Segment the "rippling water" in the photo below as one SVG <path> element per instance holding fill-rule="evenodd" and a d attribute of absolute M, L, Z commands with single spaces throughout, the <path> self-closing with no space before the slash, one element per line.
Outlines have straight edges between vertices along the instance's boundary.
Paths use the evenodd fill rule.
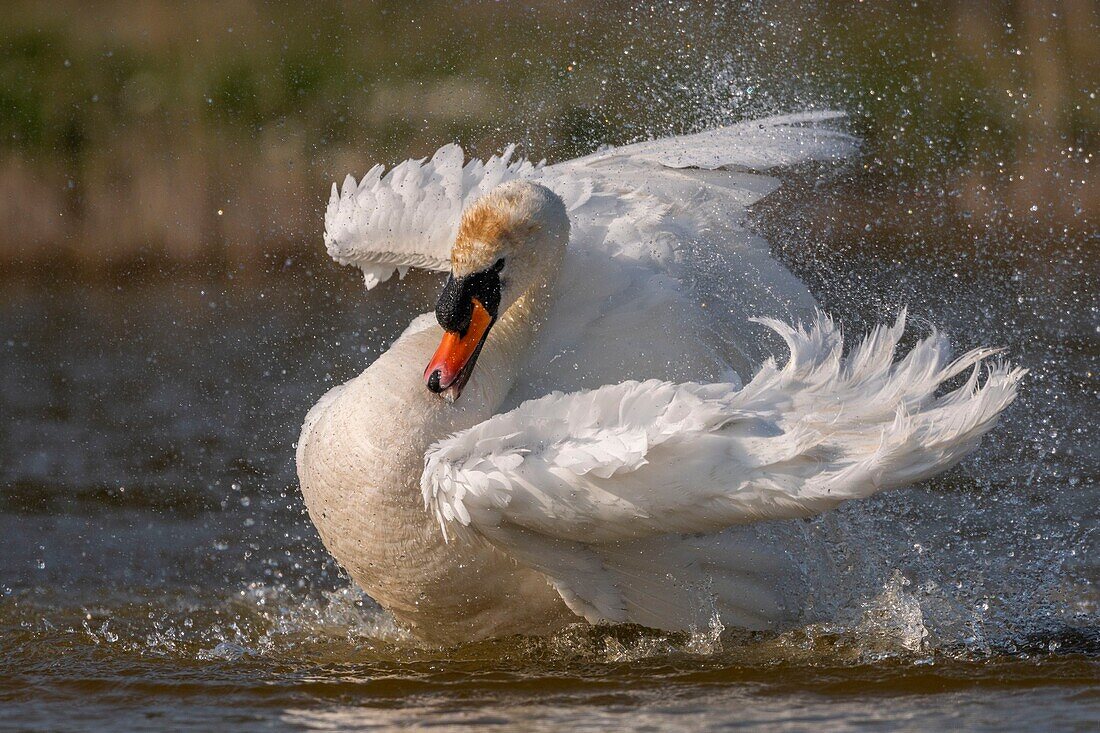
<path fill-rule="evenodd" d="M 820 601 L 828 621 L 776 635 L 709 629 L 671 637 L 631 628 L 573 628 L 547 640 L 508 639 L 450 649 L 421 648 L 402 634 L 372 602 L 353 590 L 321 548 L 297 493 L 292 448 L 303 413 L 324 390 L 362 370 L 414 314 L 428 309 L 438 282 L 424 275 L 365 294 L 351 272 L 288 262 L 278 274 L 200 281 L 159 276 L 142 286 L 6 286 L 0 325 L 0 729 L 49 729 L 364 728 L 393 726 L 699 729 L 763 724 L 800 729 L 1050 728 L 1093 730 L 1100 711 L 1100 632 L 1096 596 L 1098 318 L 1088 242 L 1051 244 L 1023 237 L 942 248 L 921 240 L 882 244 L 872 231 L 821 247 L 799 222 L 800 210 L 778 203 L 762 217 L 781 253 L 812 285 L 825 305 L 855 332 L 908 304 L 918 330 L 933 322 L 949 331 L 959 347 L 998 343 L 1031 370 L 1019 402 L 977 455 L 939 480 L 839 510 L 806 525 L 830 546 L 833 576 Z"/>

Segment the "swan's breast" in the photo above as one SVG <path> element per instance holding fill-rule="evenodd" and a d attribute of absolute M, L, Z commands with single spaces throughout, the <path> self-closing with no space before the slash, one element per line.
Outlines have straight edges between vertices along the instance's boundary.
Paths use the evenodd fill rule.
<path fill-rule="evenodd" d="M 540 574 L 518 566 L 492 546 L 469 537 L 457 537 L 447 544 L 433 516 L 424 508 L 419 483 L 426 449 L 434 441 L 489 418 L 503 388 L 490 382 L 503 367 L 488 347 L 459 402 L 450 405 L 424 387 L 422 369 L 439 339 L 438 327 L 407 333 L 357 378 L 326 393 L 307 415 L 297 449 L 298 474 L 307 509 L 327 549 L 363 589 L 400 619 L 416 626 L 427 636 L 471 635 L 509 621 L 534 624 L 559 623 L 563 606 Z"/>

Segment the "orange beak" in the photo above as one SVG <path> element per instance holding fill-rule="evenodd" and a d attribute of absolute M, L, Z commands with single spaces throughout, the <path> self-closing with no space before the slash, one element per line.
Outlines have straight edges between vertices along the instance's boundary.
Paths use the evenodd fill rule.
<path fill-rule="evenodd" d="M 478 299 L 472 298 L 473 306 L 470 323 L 464 334 L 446 330 L 437 350 L 425 369 L 424 376 L 426 384 L 431 391 L 441 394 L 450 401 L 457 399 L 471 375 L 478 356 L 494 320 Z"/>

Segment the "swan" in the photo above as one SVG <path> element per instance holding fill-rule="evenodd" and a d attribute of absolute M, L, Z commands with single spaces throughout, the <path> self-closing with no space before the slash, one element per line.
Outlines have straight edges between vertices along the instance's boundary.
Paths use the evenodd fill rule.
<path fill-rule="evenodd" d="M 996 351 L 979 348 L 953 360 L 945 337 L 934 332 L 895 360 L 906 317 L 876 328 L 845 354 L 843 333 L 744 221 L 746 208 L 779 186 L 767 172 L 809 161 L 839 161 L 857 150 L 857 140 L 840 129 L 840 113 L 812 112 L 755 120 L 700 133 L 603 150 L 552 166 L 513 158 L 513 147 L 485 161 L 465 161 L 461 147 L 447 144 L 429 160 L 412 160 L 333 187 L 325 219 L 327 251 L 337 262 L 361 268 L 368 289 L 412 267 L 447 273 L 435 312 L 419 316 L 363 373 L 324 395 L 305 417 L 296 456 L 302 495 L 325 546 L 351 578 L 413 634 L 427 641 L 449 644 L 512 634 L 545 635 L 572 623 L 633 623 L 668 631 L 700 628 L 714 622 L 751 629 L 774 629 L 799 618 L 807 591 L 803 560 L 789 541 L 791 521 L 944 471 L 974 449 L 1013 399 L 1024 371 L 989 357 Z M 785 363 L 769 357 L 775 333 L 787 345 Z M 965 384 L 937 396 L 941 383 L 969 370 Z"/>

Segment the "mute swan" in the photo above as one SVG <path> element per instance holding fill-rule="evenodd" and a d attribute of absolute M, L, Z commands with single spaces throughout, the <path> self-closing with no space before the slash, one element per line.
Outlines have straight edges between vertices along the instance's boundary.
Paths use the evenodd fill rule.
<path fill-rule="evenodd" d="M 362 375 L 325 394 L 307 415 L 296 453 L 306 507 L 327 548 L 359 585 L 421 638 L 446 643 L 517 633 L 545 634 L 577 620 L 636 623 L 669 631 L 704 625 L 715 615 L 726 625 L 766 629 L 798 617 L 799 561 L 783 543 L 780 520 L 805 516 L 943 471 L 973 449 L 1013 398 L 1023 371 L 994 362 L 979 385 L 976 367 L 993 352 L 982 348 L 951 361 L 946 341 L 935 333 L 894 362 L 905 315 L 892 326 L 877 328 L 845 357 L 838 327 L 818 312 L 808 291 L 743 224 L 745 208 L 778 186 L 761 171 L 806 161 L 840 159 L 856 149 L 856 140 L 830 126 L 837 113 L 806 113 L 753 121 L 698 134 L 624 146 L 551 166 L 511 160 L 512 152 L 464 165 L 462 149 L 448 144 L 427 161 L 407 161 L 383 177 L 381 166 L 333 191 L 326 215 L 326 245 L 336 261 L 362 267 L 369 288 L 412 266 L 449 273 L 434 314 L 420 315 Z M 766 357 L 768 327 L 784 339 L 790 355 L 782 368 Z M 973 366 L 964 386 L 937 398 L 939 384 Z"/>

